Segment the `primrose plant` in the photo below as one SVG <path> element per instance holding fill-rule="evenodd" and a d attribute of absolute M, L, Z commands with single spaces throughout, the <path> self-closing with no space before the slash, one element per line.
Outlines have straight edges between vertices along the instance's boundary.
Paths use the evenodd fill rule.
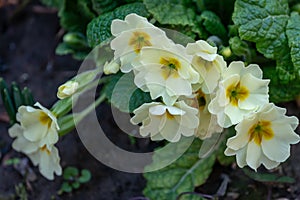
<path fill-rule="evenodd" d="M 15 139 L 12 145 L 14 149 L 27 155 L 35 165 L 39 167 L 41 174 L 50 180 L 54 179 L 54 174 L 62 175 L 59 153 L 56 144 L 61 136 L 71 131 L 76 125 L 74 121 L 78 122 L 85 118 L 91 111 L 106 99 L 111 99 L 104 88 L 96 101 L 78 113 L 70 113 L 72 106 L 77 103 L 78 96 L 92 87 L 102 84 L 109 85 L 115 77 L 119 77 L 125 74 L 131 74 L 133 84 L 139 91 L 139 96 L 148 96 L 132 109 L 133 114 L 130 122 L 135 125 L 139 125 L 139 132 L 142 137 L 148 137 L 153 141 L 165 140 L 169 143 L 177 143 L 186 138 L 192 138 L 203 141 L 209 140 L 216 135 L 224 134 L 224 129 L 235 126 L 236 134 L 227 140 L 224 155 L 229 156 L 236 156 L 236 160 L 239 167 L 248 166 L 256 171 L 262 164 L 268 169 L 273 169 L 286 160 L 290 155 L 290 145 L 299 143 L 300 137 L 294 132 L 299 123 L 297 117 L 286 117 L 286 109 L 280 108 L 269 102 L 269 79 L 263 79 L 263 72 L 257 64 L 250 64 L 246 66 L 242 61 L 226 62 L 223 57 L 217 53 L 218 48 L 201 39 L 184 45 L 175 42 L 165 31 L 155 26 L 145 18 L 133 13 L 127 15 L 124 20 L 116 19 L 112 21 L 111 28 L 112 39 L 108 45 L 113 54 L 113 58 L 99 63 L 94 68 L 79 74 L 58 88 L 57 96 L 59 100 L 49 110 L 38 103 L 33 106 L 20 106 L 16 116 L 17 122 L 9 130 L 9 135 Z M 98 79 L 103 71 L 106 76 Z M 78 184 L 74 182 L 76 188 Z"/>

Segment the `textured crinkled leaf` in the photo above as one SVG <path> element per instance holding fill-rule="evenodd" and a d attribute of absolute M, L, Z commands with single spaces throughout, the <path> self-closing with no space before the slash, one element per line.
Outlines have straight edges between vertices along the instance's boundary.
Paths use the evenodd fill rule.
<path fill-rule="evenodd" d="M 201 23 L 203 24 L 205 28 L 210 34 L 218 36 L 223 39 L 226 39 L 227 37 L 227 32 L 219 17 L 213 12 L 209 11 L 203 11 L 200 16 Z"/>
<path fill-rule="evenodd" d="M 92 47 L 94 47 L 106 41 L 112 36 L 111 33 L 110 28 L 111 30 L 111 24 L 114 19 L 124 19 L 126 15 L 130 14 L 131 13 L 135 13 L 141 16 L 148 17 L 149 15 L 143 3 L 131 3 L 133 4 L 129 4 L 122 6 L 121 6 L 110 12 L 105 13 L 94 19 L 88 24 L 87 29 L 87 34 L 88 44 Z"/>
<path fill-rule="evenodd" d="M 163 0 L 165 1 L 157 0 L 144 0 L 144 3 L 149 11 L 159 23 L 163 24 L 180 25 L 185 25 L 194 26 L 194 20 L 196 15 L 195 11 L 191 8 L 184 5 L 182 1 L 178 0 Z"/>
<path fill-rule="evenodd" d="M 119 5 L 120 1 L 112 0 L 92 0 L 93 8 L 98 14 L 102 14 L 106 12 L 111 11 L 117 7 Z"/>
<path fill-rule="evenodd" d="M 90 1 L 91 0 L 64 0 L 64 3 L 61 10 L 60 10 L 58 14 L 60 18 L 60 23 L 63 28 L 69 31 L 80 32 L 85 33 L 87 24 L 95 17 L 95 15 L 92 11 L 92 5 Z"/>
<path fill-rule="evenodd" d="M 291 57 L 294 67 L 295 72 L 296 72 L 298 77 L 300 77 L 300 25 L 300 16 L 298 13 L 294 12 L 291 15 L 291 17 L 288 22 L 287 27 L 286 33 L 288 38 L 288 43 L 291 50 L 290 53 Z"/>
<path fill-rule="evenodd" d="M 248 0 L 236 0 L 234 12 L 232 17 L 235 24 L 239 26 L 239 33 L 241 38 L 245 40 L 255 42 L 258 51 L 262 53 L 265 57 L 276 60 L 276 67 L 278 74 L 277 76 L 286 84 L 296 79 L 296 71 L 291 61 L 290 50 L 286 34 L 286 28 L 289 18 L 289 6 L 287 0 L 280 0 L 276 1 L 270 0 L 262 0 L 258 1 Z"/>
<path fill-rule="evenodd" d="M 121 111 L 124 112 L 131 112 L 138 107 L 144 103 L 150 102 L 151 98 L 149 94 L 142 91 L 135 85 L 133 79 L 134 79 L 134 75 L 132 73 L 124 74 L 120 72 L 118 74 L 112 75 L 110 81 L 106 84 L 104 88 L 104 92 L 111 103 L 113 105 Z"/>
<path fill-rule="evenodd" d="M 145 196 L 151 199 L 160 200 L 165 200 L 176 199 L 177 196 L 184 192 L 190 192 L 194 191 L 194 188 L 204 183 L 209 176 L 212 170 L 215 160 L 215 154 L 213 154 L 209 157 L 203 159 L 199 159 L 198 154 L 199 150 L 201 146 L 201 142 L 199 139 L 195 139 L 195 140 L 185 153 L 178 159 L 174 162 L 168 166 L 162 169 L 156 171 L 145 173 L 144 176 L 148 182 L 144 191 Z M 190 200 L 196 197 L 188 194 L 187 196 L 182 196 L 182 200 Z M 159 160 L 159 155 L 154 154 L 153 160 Z M 173 153 L 177 151 L 175 149 Z"/>
<path fill-rule="evenodd" d="M 300 79 L 298 78 L 295 80 L 291 82 L 285 83 L 281 80 L 279 79 L 277 70 L 273 67 L 264 67 L 263 70 L 264 78 L 268 79 L 272 79 L 269 85 L 269 97 L 270 101 L 276 103 L 285 102 L 293 100 L 299 95 L 300 95 Z"/>

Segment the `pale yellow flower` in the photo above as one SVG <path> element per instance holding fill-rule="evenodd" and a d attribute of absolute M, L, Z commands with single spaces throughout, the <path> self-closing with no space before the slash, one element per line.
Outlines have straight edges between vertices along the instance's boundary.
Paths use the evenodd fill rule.
<path fill-rule="evenodd" d="M 280 163 L 285 161 L 290 155 L 290 145 L 298 143 L 300 141 L 300 137 L 294 131 L 298 125 L 298 119 L 295 117 L 287 117 L 285 114 L 287 109 L 280 108 L 271 103 L 263 105 L 259 111 L 252 114 L 239 123 L 235 128 L 238 133 L 233 137 L 228 139 L 227 144 L 227 149 L 224 151 L 226 156 L 236 155 L 237 163 L 239 167 L 243 167 L 247 165 L 255 170 L 262 164 L 268 169 L 276 168 Z"/>
<path fill-rule="evenodd" d="M 31 160 L 35 166 L 38 165 L 40 171 L 43 176 L 50 180 L 54 180 L 54 173 L 57 175 L 61 175 L 62 171 L 61 167 L 59 163 L 60 159 L 57 148 L 52 144 L 48 145 L 40 146 L 40 141 L 31 141 L 25 138 L 24 135 L 24 128 L 18 124 L 13 125 L 9 130 L 9 135 L 15 139 L 12 144 L 12 146 L 15 150 L 23 153 L 27 155 Z"/>
<path fill-rule="evenodd" d="M 49 147 L 50 145 L 55 144 L 58 140 L 58 132 L 59 128 L 56 117 L 55 117 L 53 113 L 38 103 L 34 105 L 40 108 L 36 108 L 29 106 L 20 106 L 18 110 L 17 117 L 17 121 L 21 123 L 20 124 L 23 130 L 24 137 L 28 140 L 32 142 L 37 142 L 39 145 L 39 147 L 43 147 L 45 145 Z"/>
<path fill-rule="evenodd" d="M 179 102 L 177 102 L 172 106 L 167 106 L 163 104 L 158 102 L 146 103 L 141 106 L 134 111 L 135 116 L 131 120 L 132 124 L 137 124 L 142 123 L 142 126 L 140 128 L 140 134 L 144 137 L 150 135 L 152 140 L 160 140 L 165 139 L 171 142 L 176 142 L 180 140 L 181 136 L 193 136 L 198 128 L 199 120 L 197 116 L 198 110 L 185 104 L 183 100 Z"/>
<path fill-rule="evenodd" d="M 269 80 L 262 79 L 262 71 L 258 65 L 250 64 L 249 66 L 245 67 L 243 62 L 232 62 L 227 69 L 225 69 L 223 73 L 223 77 L 219 84 L 219 86 L 216 91 L 216 97 L 213 98 L 208 108 L 211 113 L 217 115 L 219 125 L 226 128 L 236 124 L 243 120 L 244 117 L 260 108 L 262 106 L 269 102 L 268 88 Z"/>

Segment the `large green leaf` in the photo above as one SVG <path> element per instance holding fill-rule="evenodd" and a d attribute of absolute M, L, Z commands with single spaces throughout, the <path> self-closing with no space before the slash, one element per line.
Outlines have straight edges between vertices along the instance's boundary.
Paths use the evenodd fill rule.
<path fill-rule="evenodd" d="M 182 25 L 186 25 L 193 26 L 195 25 L 194 21 L 196 14 L 194 10 L 190 7 L 185 6 L 182 1 L 178 0 L 163 0 L 165 1 L 157 0 L 144 0 L 144 3 L 149 11 L 160 24 Z"/>
<path fill-rule="evenodd" d="M 110 12 L 108 12 L 94 19 L 88 24 L 87 29 L 87 36 L 88 42 L 91 47 L 94 47 L 106 41 L 112 36 L 110 30 L 112 21 L 115 19 L 124 19 L 126 15 L 130 14 L 131 13 L 135 13 L 141 16 L 148 17 L 149 15 L 143 3 L 142 3 L 136 2 L 138 3 L 133 3 L 122 6 L 121 6 Z"/>
<path fill-rule="evenodd" d="M 258 1 L 248 0 L 236 0 L 234 12 L 232 17 L 235 24 L 239 26 L 239 32 L 241 39 L 257 43 L 256 44 L 257 50 L 266 57 L 277 61 L 277 69 L 279 78 L 286 84 L 291 81 L 293 81 L 296 77 L 295 73 L 296 71 L 291 61 L 290 50 L 289 48 L 285 30 L 289 19 L 289 6 L 287 0 L 279 0 L 275 1 L 271 0 L 262 0 Z"/>
<path fill-rule="evenodd" d="M 124 74 L 120 72 L 115 75 L 111 75 L 111 78 L 105 86 L 104 88 L 104 92 L 111 103 L 113 105 L 121 111 L 126 112 L 131 112 L 138 107 L 144 103 L 151 102 L 151 98 L 149 93 L 146 93 L 140 90 L 134 83 L 134 77 L 133 73 Z"/>
<path fill-rule="evenodd" d="M 216 158 L 214 153 L 208 157 L 203 159 L 199 159 L 198 154 L 199 150 L 201 146 L 201 142 L 199 139 L 195 139 L 195 140 L 185 153 L 177 160 L 170 165 L 162 169 L 156 171 L 145 173 L 144 176 L 147 181 L 147 185 L 144 191 L 145 196 L 146 196 L 152 200 L 175 200 L 177 196 L 185 192 L 193 192 L 194 188 L 204 183 L 209 176 L 211 172 Z M 187 200 L 196 199 L 196 196 L 188 195 L 184 195 L 180 200 Z M 158 160 L 160 155 L 154 154 L 153 160 Z M 174 152 L 178 151 L 175 148 Z M 179 148 L 181 147 L 179 144 Z"/>
<path fill-rule="evenodd" d="M 300 16 L 298 13 L 294 12 L 291 15 L 291 17 L 288 22 L 287 27 L 286 33 L 288 38 L 289 47 L 291 48 L 291 53 L 290 51 L 292 61 L 293 63 L 298 76 L 300 77 L 300 25 Z"/>

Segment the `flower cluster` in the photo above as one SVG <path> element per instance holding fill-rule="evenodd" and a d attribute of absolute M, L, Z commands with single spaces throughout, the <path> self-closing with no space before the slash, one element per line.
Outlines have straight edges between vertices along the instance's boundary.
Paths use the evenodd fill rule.
<path fill-rule="evenodd" d="M 113 20 L 111 27 L 112 35 L 116 37 L 111 41 L 111 47 L 114 51 L 114 60 L 110 63 L 106 63 L 104 70 L 105 74 L 115 73 L 120 70 L 124 73 L 134 73 L 134 84 L 144 92 L 149 92 L 153 102 L 144 104 L 134 111 L 134 117 L 130 120 L 134 124 L 141 124 L 140 133 L 143 137 L 150 136 L 152 140 L 160 140 L 165 139 L 171 142 L 178 142 L 182 136 L 194 136 L 204 139 L 211 137 L 215 133 L 220 133 L 225 128 L 236 125 L 237 134 L 227 141 L 226 155 L 236 155 L 238 165 L 243 168 L 246 164 L 255 170 L 262 164 L 269 169 L 274 168 L 289 157 L 290 144 L 299 143 L 299 137 L 294 131 L 298 123 L 297 118 L 285 116 L 285 109 L 279 108 L 269 102 L 268 88 L 269 80 L 262 79 L 262 71 L 258 65 L 252 64 L 245 66 L 243 62 L 233 62 L 227 65 L 222 56 L 217 54 L 217 47 L 213 47 L 205 41 L 201 40 L 183 46 L 168 38 L 165 32 L 147 21 L 147 19 L 134 14 L 129 14 L 122 20 Z"/>
<path fill-rule="evenodd" d="M 45 177 L 50 180 L 54 180 L 54 173 L 57 175 L 61 175 L 62 171 L 61 167 L 59 163 L 60 159 L 57 148 L 53 145 L 57 143 L 59 138 L 58 133 L 59 128 L 56 117 L 54 116 L 52 112 L 38 103 L 34 105 L 40 108 L 36 108 L 29 106 L 20 106 L 18 110 L 17 116 L 17 120 L 21 124 L 15 123 L 9 130 L 9 135 L 14 138 L 16 138 L 11 146 L 16 150 L 25 154 L 30 158 L 34 165 L 38 165 L 41 173 Z"/>

